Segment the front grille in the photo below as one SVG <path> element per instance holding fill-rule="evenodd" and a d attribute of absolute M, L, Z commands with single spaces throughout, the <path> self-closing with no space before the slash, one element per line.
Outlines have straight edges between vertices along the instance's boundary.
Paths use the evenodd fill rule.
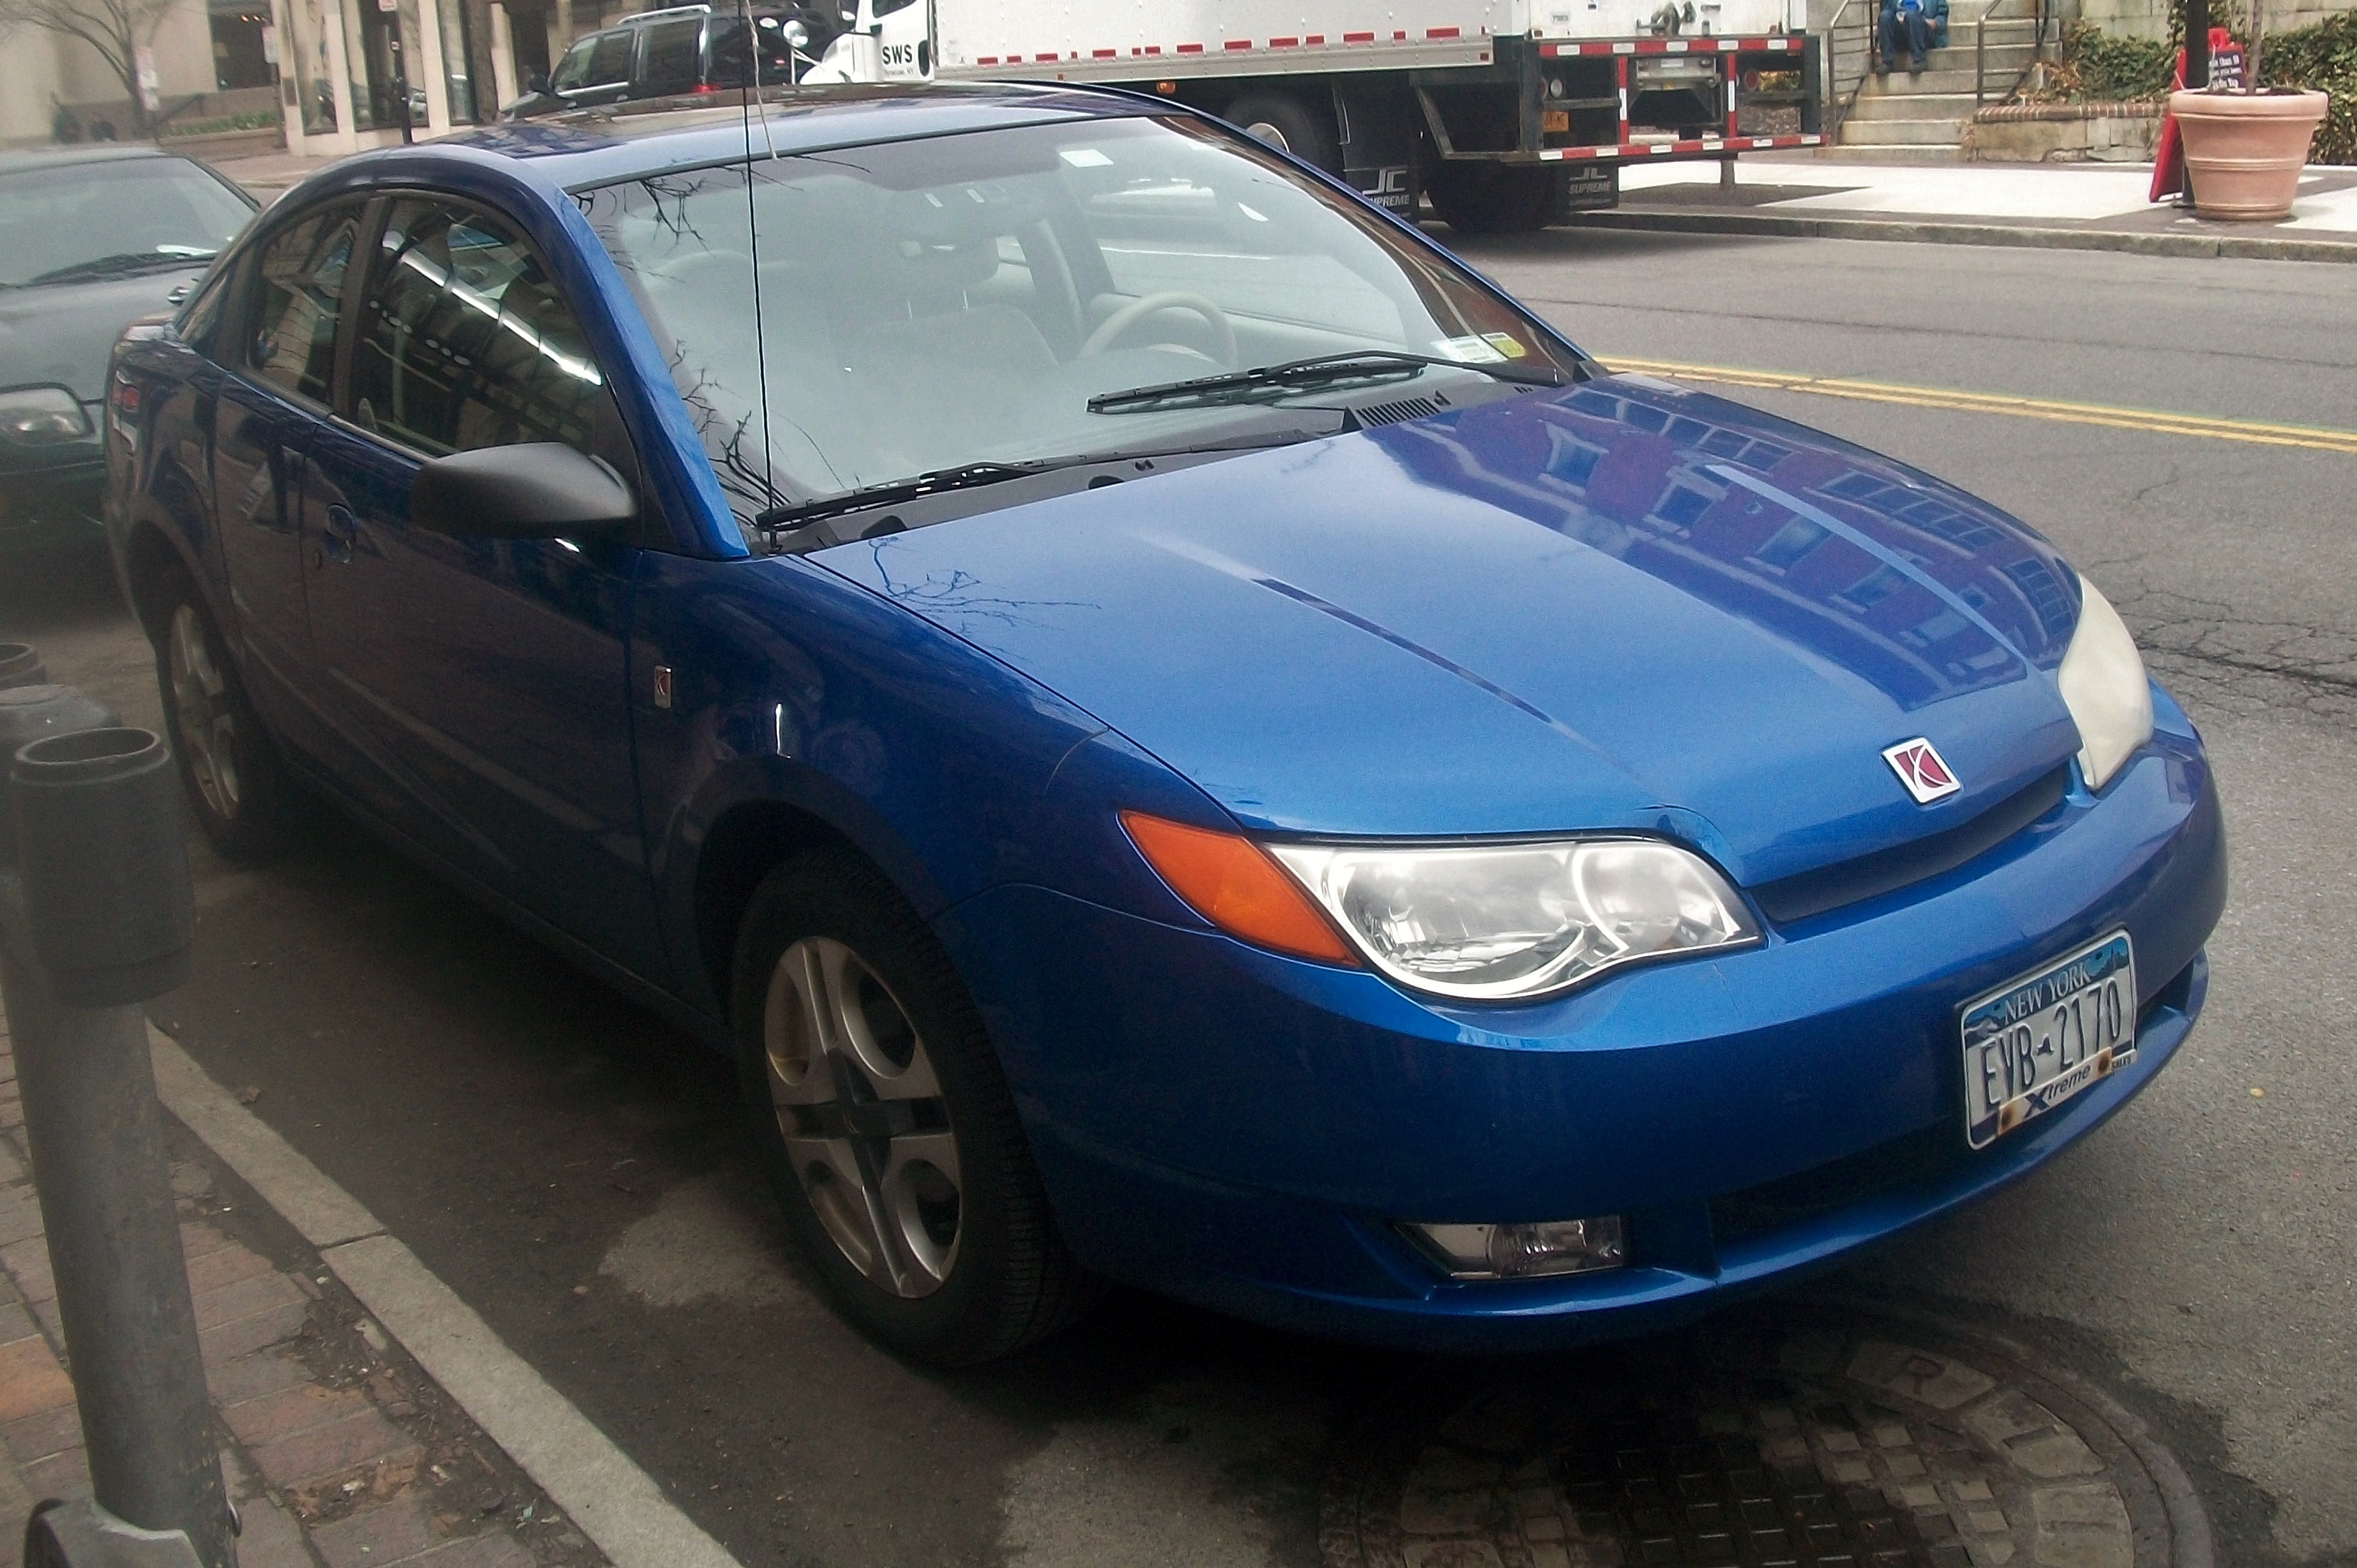
<path fill-rule="evenodd" d="M 2067 763 L 1959 825 L 1911 842 L 1760 886 L 1749 891 L 1770 920 L 1781 924 L 1797 921 L 1922 881 L 1968 863 L 2047 815 L 2061 802 L 2067 789 L 2069 771 Z"/>
<path fill-rule="evenodd" d="M 1955 1176 L 1980 1155 L 1967 1146 L 1959 1123 L 1935 1123 L 1832 1162 L 1711 1198 L 1708 1205 L 1716 1240 L 1722 1244 L 1781 1230 L 1866 1199 L 1911 1187 L 1931 1185 Z M 2157 1015 L 2164 1010 L 2183 1011 L 2190 1004 L 2194 964 L 2190 961 L 2139 1007 L 2136 1033 L 2140 1040 Z"/>
<path fill-rule="evenodd" d="M 1853 1155 L 1710 1199 L 1709 1208 L 1716 1240 L 1721 1244 L 1788 1228 L 1871 1197 L 1947 1176 L 1972 1157 L 1959 1126 L 1938 1124 L 1874 1145 Z"/>

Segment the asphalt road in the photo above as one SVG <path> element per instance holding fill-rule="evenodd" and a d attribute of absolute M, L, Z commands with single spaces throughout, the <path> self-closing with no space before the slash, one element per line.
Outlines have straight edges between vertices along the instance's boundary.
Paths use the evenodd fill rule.
<path fill-rule="evenodd" d="M 198 977 L 156 1015 L 221 1082 L 260 1090 L 253 1110 L 366 1205 L 748 1564 L 1314 1564 L 1329 1446 L 1414 1360 L 1292 1339 L 1125 1295 L 1071 1334 L 1005 1366 L 949 1378 L 901 1368 L 835 1324 L 786 1254 L 714 1058 L 350 830 L 330 825 L 304 854 L 259 873 L 199 859 Z M 1746 399 L 1894 454 L 1990 498 L 2045 530 L 2117 603 L 2209 739 L 2224 791 L 2235 873 L 2205 1022 L 2170 1071 L 2103 1132 L 1996 1201 L 1853 1266 L 1821 1289 L 1917 1304 L 2012 1335 L 2107 1389 L 2176 1450 L 2214 1520 L 2224 1563 L 2357 1563 L 2357 1163 L 2347 953 L 2357 949 L 2357 550 L 2348 503 L 2357 456 L 2301 447 L 2158 434 L 2126 422 L 1964 413 L 1915 401 L 1762 391 Z M 1821 242 L 1596 233 L 1478 246 L 1475 258 L 1599 354 L 2357 429 L 2357 291 L 2341 267 Z M 0 636 L 38 641 L 55 672 L 155 723 L 152 669 L 99 565 L 0 566 Z"/>

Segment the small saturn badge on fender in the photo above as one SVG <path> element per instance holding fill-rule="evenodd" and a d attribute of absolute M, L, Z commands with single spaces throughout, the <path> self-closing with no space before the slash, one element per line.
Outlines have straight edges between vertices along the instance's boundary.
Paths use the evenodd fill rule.
<path fill-rule="evenodd" d="M 1915 737 L 1886 748 L 1881 755 L 1917 803 L 1927 805 L 1958 792 L 1962 786 L 1927 737 Z"/>

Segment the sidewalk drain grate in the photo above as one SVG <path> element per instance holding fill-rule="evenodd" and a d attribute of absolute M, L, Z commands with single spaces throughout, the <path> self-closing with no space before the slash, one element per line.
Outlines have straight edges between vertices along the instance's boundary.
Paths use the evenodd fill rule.
<path fill-rule="evenodd" d="M 1321 1544 L 1326 1568 L 2187 1568 L 2208 1562 L 2208 1530 L 2183 1475 L 2128 1413 L 2075 1379 L 2031 1368 L 2013 1348 L 1925 1320 L 1793 1306 L 1715 1319 L 1682 1336 L 1544 1359 L 1431 1364 L 1381 1397 L 1339 1446 L 1323 1502 Z"/>

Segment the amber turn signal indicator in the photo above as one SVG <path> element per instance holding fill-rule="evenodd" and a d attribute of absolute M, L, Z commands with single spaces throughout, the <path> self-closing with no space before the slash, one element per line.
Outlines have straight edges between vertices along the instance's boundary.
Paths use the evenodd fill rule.
<path fill-rule="evenodd" d="M 1357 966 L 1356 956 L 1301 887 L 1257 844 L 1241 835 L 1188 826 L 1133 811 L 1122 811 L 1119 817 L 1128 836 L 1149 865 L 1182 901 L 1222 931 L 1243 940 L 1287 953 L 1339 964 Z"/>

